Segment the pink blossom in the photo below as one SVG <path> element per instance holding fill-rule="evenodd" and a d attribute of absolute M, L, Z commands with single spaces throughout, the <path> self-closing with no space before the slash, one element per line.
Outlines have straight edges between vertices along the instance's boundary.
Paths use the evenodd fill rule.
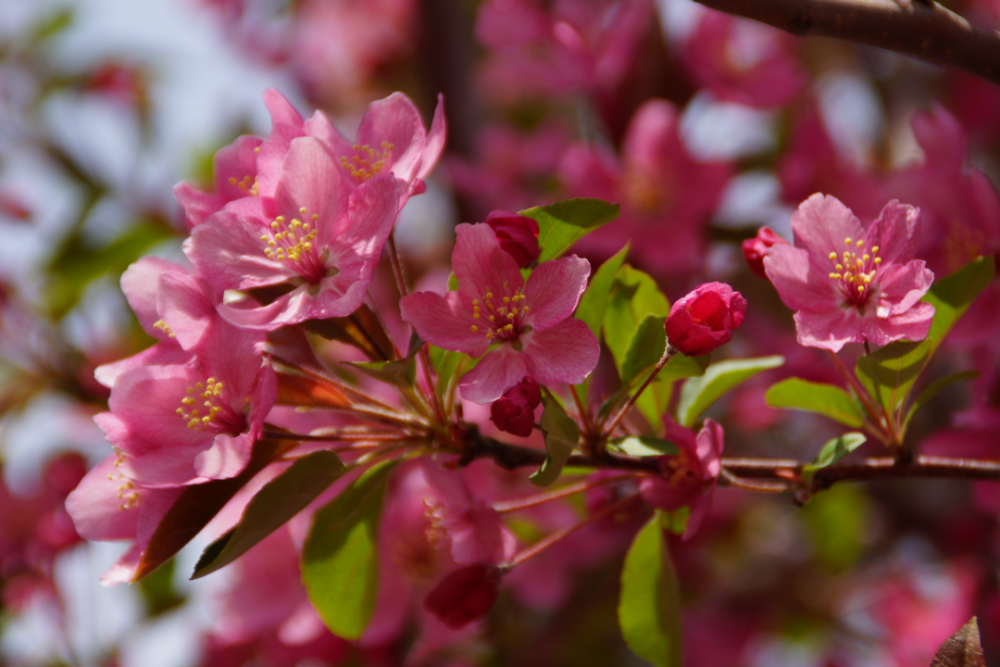
<path fill-rule="evenodd" d="M 541 392 L 537 383 L 531 377 L 525 377 L 520 382 L 510 389 L 499 399 L 491 404 L 490 419 L 500 431 L 523 437 L 529 436 L 534 428 L 534 411 L 541 402 Z"/>
<path fill-rule="evenodd" d="M 834 197 L 816 194 L 801 204 L 792 219 L 796 247 L 781 245 L 773 246 L 764 261 L 766 272 L 785 304 L 794 310 L 798 342 L 802 345 L 839 351 L 845 343 L 870 341 L 880 346 L 901 339 L 922 340 L 928 333 L 934 313 L 933 306 L 919 301 L 932 285 L 934 275 L 921 260 L 913 260 L 920 228 L 919 210 L 891 200 L 866 232 L 854 214 Z"/>
<path fill-rule="evenodd" d="M 466 353 L 473 357 L 486 356 L 459 382 L 463 397 L 479 404 L 491 403 L 528 374 L 543 386 L 558 383 L 579 384 L 596 366 L 599 353 L 597 340 L 586 325 L 572 316 L 586 284 L 590 269 L 589 262 L 574 256 L 539 264 L 525 284 L 515 260 L 502 249 L 494 232 L 485 224 L 462 224 L 457 227 L 457 242 L 451 262 L 460 287 L 444 296 L 426 292 L 405 296 L 400 303 L 402 316 L 425 341 L 442 348 Z"/>
<path fill-rule="evenodd" d="M 249 299 L 219 306 L 219 313 L 237 326 L 268 330 L 310 319 L 346 316 L 361 306 L 376 263 L 396 218 L 398 198 L 397 180 L 382 173 L 354 189 L 324 142 L 309 136 L 292 139 L 273 198 L 265 195 L 235 202 L 197 227 L 183 245 L 186 253 L 200 272 L 217 290 L 241 290 L 282 285 L 287 292 L 265 306 Z"/>
<path fill-rule="evenodd" d="M 112 389 L 108 412 L 97 415 L 95 419 L 115 449 L 117 470 L 131 480 L 148 487 L 168 487 L 234 477 L 245 467 L 255 440 L 260 436 L 264 420 L 276 397 L 276 382 L 273 370 L 263 359 L 263 333 L 238 329 L 218 319 L 206 336 L 193 359 L 185 365 L 142 366 L 130 369 L 118 376 Z"/>
<path fill-rule="evenodd" d="M 731 166 L 724 163 L 702 163 L 691 157 L 681 140 L 678 130 L 678 111 L 670 102 L 655 99 L 646 102 L 638 109 L 629 124 L 620 158 L 604 148 L 580 144 L 568 149 L 558 172 L 571 193 L 577 196 L 597 197 L 622 204 L 621 216 L 613 223 L 588 234 L 575 247 L 579 252 L 605 258 L 631 240 L 632 254 L 645 269 L 658 275 L 696 272 L 702 269 L 702 258 L 707 241 L 704 226 L 732 172 Z"/>
<path fill-rule="evenodd" d="M 498 567 L 479 564 L 463 567 L 451 573 L 428 594 L 424 604 L 425 608 L 436 616 L 449 628 L 458 629 L 485 615 L 496 601 L 501 575 Z"/>
<path fill-rule="evenodd" d="M 744 240 L 742 244 L 743 254 L 750 269 L 761 278 L 767 277 L 764 271 L 763 261 L 770 247 L 777 244 L 789 244 L 786 240 L 768 227 L 764 226 L 759 229 L 757 235 L 753 238 Z"/>
<path fill-rule="evenodd" d="M 746 300 L 725 283 L 714 282 L 701 285 L 672 305 L 665 323 L 666 334 L 671 346 L 689 356 L 702 355 L 731 340 L 733 330 L 742 324 L 746 309 Z"/>
<path fill-rule="evenodd" d="M 512 256 L 520 268 L 526 268 L 539 258 L 540 252 L 538 241 L 539 230 L 537 221 L 526 216 L 516 214 L 509 211 L 495 210 L 488 215 L 485 221 L 496 233 L 502 249 Z"/>
<path fill-rule="evenodd" d="M 640 492 L 644 500 L 652 506 L 668 511 L 674 511 L 686 506 L 691 510 L 684 536 L 685 541 L 694 534 L 711 505 L 711 497 L 721 470 L 721 458 L 724 445 L 724 433 L 721 425 L 708 418 L 696 436 L 692 431 L 674 423 L 667 423 L 667 438 L 679 448 L 679 454 L 660 457 L 662 476 L 644 477 L 640 483 Z"/>

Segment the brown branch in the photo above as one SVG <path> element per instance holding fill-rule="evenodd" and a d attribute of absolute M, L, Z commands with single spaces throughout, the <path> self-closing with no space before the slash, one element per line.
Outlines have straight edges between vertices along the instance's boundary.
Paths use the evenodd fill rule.
<path fill-rule="evenodd" d="M 825 36 L 878 47 L 908 55 L 939 65 L 961 69 L 1000 85 L 1000 33 L 975 25 L 936 3 L 905 0 L 696 0 L 710 8 L 756 20 L 800 36 Z"/>

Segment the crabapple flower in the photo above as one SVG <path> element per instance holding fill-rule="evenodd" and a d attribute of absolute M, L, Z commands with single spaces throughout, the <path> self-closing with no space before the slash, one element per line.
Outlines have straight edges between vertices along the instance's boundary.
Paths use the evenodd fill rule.
<path fill-rule="evenodd" d="M 766 278 L 763 262 L 769 248 L 777 244 L 788 244 L 787 240 L 777 234 L 767 226 L 759 228 L 757 235 L 753 238 L 744 240 L 742 244 L 742 249 L 746 262 L 753 273 L 762 278 Z"/>
<path fill-rule="evenodd" d="M 139 366 L 122 373 L 115 381 L 109 402 L 110 411 L 96 415 L 94 419 L 116 451 L 115 469 L 128 479 L 147 487 L 171 487 L 233 477 L 242 471 L 249 459 L 254 441 L 260 436 L 266 416 L 276 399 L 277 385 L 274 372 L 263 356 L 264 333 L 238 329 L 219 319 L 215 323 L 191 361 L 184 365 Z"/>
<path fill-rule="evenodd" d="M 927 336 L 934 313 L 934 306 L 920 301 L 931 285 L 935 277 L 922 260 L 913 260 L 920 228 L 919 209 L 891 200 L 866 232 L 852 212 L 834 197 L 815 194 L 800 205 L 792 218 L 795 246 L 773 246 L 764 261 L 765 271 L 785 304 L 796 311 L 794 317 L 799 344 L 838 352 L 847 342 L 871 342 L 881 346 L 900 339 L 921 340 Z"/>
<path fill-rule="evenodd" d="M 529 436 L 534 428 L 534 410 L 541 402 L 541 392 L 537 383 L 530 377 L 525 377 L 518 384 L 506 391 L 502 397 L 491 404 L 490 413 L 490 419 L 500 431 L 523 437 Z"/>
<path fill-rule="evenodd" d="M 501 575 L 500 570 L 495 566 L 478 564 L 464 567 L 454 571 L 443 579 L 426 597 L 424 607 L 451 629 L 456 630 L 485 615 L 496 601 Z"/>
<path fill-rule="evenodd" d="M 474 357 L 485 355 L 473 369 L 462 378 L 460 388 L 465 399 L 481 404 L 495 401 L 528 374 L 540 385 L 559 383 L 578 384 L 597 366 L 599 343 L 584 322 L 571 317 L 586 286 L 590 270 L 589 261 L 573 256 L 541 263 L 525 283 L 516 262 L 501 246 L 489 225 L 464 223 L 457 226 L 457 243 L 451 260 L 460 288 L 444 296 L 426 292 L 408 295 L 400 301 L 401 314 L 423 340 L 444 349 L 462 352 Z"/>
<path fill-rule="evenodd" d="M 312 137 L 299 137 L 291 141 L 274 197 L 262 196 L 235 202 L 194 229 L 184 245 L 185 252 L 203 277 L 218 290 L 249 290 L 261 287 L 281 286 L 288 291 L 264 306 L 249 298 L 218 306 L 219 314 L 239 327 L 270 330 L 311 319 L 346 316 L 361 306 L 374 268 L 396 218 L 399 192 L 396 180 L 388 175 L 378 175 L 355 188 L 347 184 L 345 176 L 325 143 Z"/>
<path fill-rule="evenodd" d="M 733 330 L 742 324 L 746 310 L 746 300 L 726 283 L 713 282 L 701 285 L 693 291 L 674 303 L 665 322 L 666 335 L 671 345 L 688 356 L 703 355 L 731 340 Z"/>
<path fill-rule="evenodd" d="M 502 210 L 497 210 L 490 213 L 484 221 L 496 232 L 501 248 L 513 257 L 520 268 L 525 268 L 538 259 L 540 252 L 538 241 L 539 229 L 537 221 L 529 217 Z"/>
<path fill-rule="evenodd" d="M 721 459 L 724 446 L 724 431 L 719 424 L 708 418 L 697 435 L 688 429 L 674 423 L 667 423 L 667 439 L 677 445 L 679 454 L 659 457 L 661 476 L 644 477 L 639 485 L 642 498 L 652 506 L 668 511 L 674 511 L 686 506 L 691 510 L 684 536 L 685 540 L 690 538 L 697 529 L 709 508 L 718 477 L 721 472 Z"/>

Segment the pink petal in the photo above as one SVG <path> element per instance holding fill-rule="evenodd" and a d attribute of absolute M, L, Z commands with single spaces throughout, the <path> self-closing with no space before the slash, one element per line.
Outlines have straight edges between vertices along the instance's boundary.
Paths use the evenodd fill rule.
<path fill-rule="evenodd" d="M 600 346 L 595 336 L 583 321 L 573 318 L 567 318 L 559 324 L 541 331 L 534 331 L 521 336 L 524 356 L 528 358 L 528 372 L 540 385 L 549 385 L 562 382 L 573 385 L 581 383 L 595 369 L 600 353 Z M 508 388 L 521 379 L 519 376 Z"/>
<path fill-rule="evenodd" d="M 904 265 L 892 265 L 879 276 L 877 316 L 881 318 L 902 314 L 908 310 L 927 293 L 934 280 L 934 273 L 925 268 L 925 262 L 921 260 L 913 260 Z"/>
<path fill-rule="evenodd" d="M 433 169 L 437 163 L 443 151 L 446 139 L 446 125 L 443 94 L 439 94 L 437 104 L 429 132 L 425 140 L 416 176 L 421 179 L 426 177 Z"/>
<path fill-rule="evenodd" d="M 846 249 L 853 249 L 854 246 L 845 246 L 845 239 L 849 237 L 853 241 L 865 238 L 865 231 L 860 222 L 852 212 L 837 199 L 829 195 L 825 196 L 817 193 L 813 195 L 800 205 L 792 217 L 795 247 L 805 249 L 809 254 L 809 262 L 814 273 L 813 280 L 818 281 L 833 270 L 829 254 L 833 251 L 839 255 Z"/>
<path fill-rule="evenodd" d="M 78 533 L 83 537 L 90 540 L 120 540 L 134 538 L 138 523 L 138 511 L 120 510 L 121 500 L 116 496 L 123 491 L 119 488 L 128 481 L 118 471 L 114 464 L 118 455 L 112 454 L 107 457 L 88 473 L 66 499 L 66 508 L 72 519 Z"/>
<path fill-rule="evenodd" d="M 704 479 L 710 479 L 717 478 L 721 472 L 721 458 L 724 446 L 724 432 L 721 425 L 711 419 L 706 419 L 696 438 L 696 453 L 702 467 Z"/>
<path fill-rule="evenodd" d="M 804 250 L 787 245 L 777 245 L 770 248 L 763 262 L 766 274 L 775 287 L 786 306 L 793 310 L 835 308 L 840 300 L 840 294 L 836 283 L 825 275 L 817 279 L 816 273 L 811 270 L 808 253 Z"/>
<path fill-rule="evenodd" d="M 927 337 L 932 323 L 935 310 L 931 304 L 919 302 L 903 314 L 891 316 L 887 319 L 877 318 L 865 318 L 863 321 L 865 337 L 872 342 L 878 345 L 883 345 L 899 340 L 921 341 Z"/>
<path fill-rule="evenodd" d="M 933 164 L 939 169 L 958 172 L 964 169 L 967 152 L 967 144 L 965 132 L 958 120 L 939 104 L 935 103 L 932 112 L 921 111 L 915 114 L 912 121 L 912 128 L 917 141 L 924 153 L 928 164 Z"/>
<path fill-rule="evenodd" d="M 230 395 L 237 396 L 240 401 L 250 395 L 257 383 L 263 368 L 262 362 L 265 337 L 263 332 L 241 329 L 221 320 L 217 320 L 207 334 L 199 356 L 204 359 L 210 375 L 223 382 Z"/>
<path fill-rule="evenodd" d="M 254 440 L 253 436 L 247 432 L 235 437 L 225 434 L 217 434 L 210 448 L 197 454 L 194 458 L 194 470 L 199 477 L 206 479 L 230 479 L 242 472 L 249 460 Z"/>
<path fill-rule="evenodd" d="M 869 318 L 861 318 L 856 309 L 852 308 L 837 308 L 825 311 L 817 311 L 801 310 L 793 315 L 796 326 L 797 339 L 800 345 L 825 349 L 837 352 L 848 342 L 864 342 L 865 338 L 861 335 L 862 327 L 860 320 Z"/>
<path fill-rule="evenodd" d="M 480 356 L 486 352 L 490 344 L 485 335 L 485 326 L 477 332 L 471 332 L 471 327 L 477 325 L 477 321 L 472 316 L 471 308 L 464 307 L 461 303 L 457 292 L 451 292 L 445 297 L 429 292 L 421 292 L 403 297 L 399 302 L 402 319 L 411 325 L 420 337 L 431 344 L 443 349 L 463 352 L 474 358 Z"/>
<path fill-rule="evenodd" d="M 543 262 L 533 271 L 524 288 L 525 304 L 530 310 L 524 322 L 538 330 L 544 330 L 564 320 L 572 315 L 587 284 L 587 279 L 590 273 L 590 263 L 586 260 L 573 255 L 562 259 Z"/>
<path fill-rule="evenodd" d="M 678 139 L 677 130 L 677 109 L 672 103 L 661 99 L 653 99 L 642 104 L 632 117 L 623 143 L 623 154 L 638 164 L 648 166 L 663 163 L 689 159 Z"/>
<path fill-rule="evenodd" d="M 144 331 L 158 340 L 165 342 L 169 340 L 168 334 L 161 329 L 154 328 L 154 324 L 161 319 L 157 306 L 160 277 L 165 274 L 174 273 L 184 274 L 183 269 L 174 263 L 156 257 L 143 257 L 128 268 L 121 276 L 121 288 Z"/>
<path fill-rule="evenodd" d="M 159 343 L 135 355 L 119 361 L 97 367 L 94 374 L 97 381 L 105 387 L 112 388 L 118 377 L 129 370 L 143 366 L 162 365 L 182 365 L 190 362 L 194 357 L 193 353 L 182 349 L 179 344 L 172 340 L 164 343 Z"/>
<path fill-rule="evenodd" d="M 214 180 L 216 189 L 216 195 L 226 202 L 253 195 L 251 190 L 256 181 L 257 175 L 257 150 L 264 141 L 256 136 L 243 135 L 239 137 L 231 144 L 217 151 L 213 159 Z"/>
<path fill-rule="evenodd" d="M 257 302 L 249 297 L 238 302 L 227 304 L 220 304 L 217 309 L 219 314 L 228 322 L 237 327 L 256 330 L 272 331 L 289 324 L 296 324 L 310 318 L 311 307 L 313 302 L 308 285 L 301 285 L 290 292 L 280 297 L 268 305 L 258 306 Z"/>
<path fill-rule="evenodd" d="M 222 208 L 226 202 L 220 197 L 203 192 L 195 188 L 185 181 L 174 186 L 173 192 L 175 197 L 185 211 L 187 225 L 190 230 L 201 224 L 210 216 Z"/>
<path fill-rule="evenodd" d="M 283 165 L 281 177 L 276 189 L 275 198 L 277 209 L 289 221 L 296 218 L 322 230 L 331 226 L 345 211 L 349 191 L 344 182 L 343 172 L 324 143 L 317 139 L 309 137 L 299 137 L 292 141 Z M 330 239 L 320 238 L 319 245 L 325 245 Z M 314 214 L 318 216 L 318 220 L 310 220 Z M 304 207 L 305 214 L 299 210 Z"/>
<path fill-rule="evenodd" d="M 331 248 L 332 253 L 337 257 L 338 267 L 353 261 L 370 263 L 370 270 L 380 257 L 382 249 L 392 230 L 397 216 L 400 184 L 387 173 L 368 180 L 351 193 L 346 201 L 348 213 L 336 227 L 332 228 L 333 234 L 327 236 L 321 230 L 320 241 Z M 369 270 L 362 273 L 363 280 L 368 278 Z"/>
<path fill-rule="evenodd" d="M 883 266 L 890 263 L 902 264 L 911 260 L 915 255 L 920 229 L 919 209 L 901 204 L 896 200 L 891 200 L 883 209 L 868 231 L 867 238 L 866 251 L 870 251 L 875 245 L 879 247 L 878 256 L 882 258 Z"/>
<path fill-rule="evenodd" d="M 268 88 L 263 93 L 263 101 L 271 116 L 272 125 L 287 124 L 294 126 L 302 127 L 303 123 L 302 117 L 290 102 L 279 92 L 272 88 Z"/>
<path fill-rule="evenodd" d="M 523 286 L 523 278 L 514 259 L 502 249 L 494 231 L 485 223 L 474 224 L 462 223 L 456 227 L 457 241 L 452 257 L 452 266 L 458 281 L 463 303 L 471 309 L 471 299 L 483 300 L 486 293 L 492 290 L 500 291 L 506 282 L 509 286 L 509 293 L 512 294 Z M 498 299 L 503 295 L 498 293 L 493 296 Z"/>
<path fill-rule="evenodd" d="M 420 165 L 426 134 L 420 114 L 407 96 L 397 92 L 384 99 L 372 102 L 368 107 L 363 117 L 357 133 L 356 143 L 369 146 L 377 150 L 383 141 L 394 145 L 391 157 L 393 174 L 399 179 L 409 183 L 417 176 L 417 170 Z"/>
<path fill-rule="evenodd" d="M 500 398 L 506 390 L 518 383 L 528 372 L 529 361 L 526 354 L 515 351 L 509 344 L 503 344 L 483 357 L 476 366 L 463 377 L 459 385 L 463 398 L 477 404 L 487 404 Z"/>
<path fill-rule="evenodd" d="M 183 349 L 193 349 L 201 339 L 206 329 L 216 317 L 215 305 L 210 297 L 211 289 L 207 282 L 184 272 L 176 271 L 160 275 L 157 308 L 163 321 L 170 327 L 170 331 Z"/>
<path fill-rule="evenodd" d="M 274 125 L 271 132 L 259 149 L 257 156 L 257 175 L 258 195 L 262 197 L 274 197 L 282 173 L 282 168 L 292 141 L 296 138 L 303 136 L 304 132 L 301 125 L 293 125 L 285 123 L 279 123 Z"/>

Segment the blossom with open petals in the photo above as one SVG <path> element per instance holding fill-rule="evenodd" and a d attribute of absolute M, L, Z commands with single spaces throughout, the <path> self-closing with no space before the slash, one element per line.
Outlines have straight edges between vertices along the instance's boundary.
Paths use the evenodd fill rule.
<path fill-rule="evenodd" d="M 426 292 L 405 296 L 400 303 L 402 316 L 423 340 L 444 349 L 462 352 L 474 357 L 485 355 L 473 369 L 462 378 L 460 388 L 465 399 L 482 404 L 493 402 L 528 374 L 540 385 L 581 383 L 596 366 L 599 353 L 598 342 L 585 323 L 572 317 L 591 270 L 587 260 L 573 256 L 541 263 L 525 282 L 515 261 L 501 246 L 494 231 L 486 224 L 462 224 L 457 227 L 457 242 L 451 261 L 460 287 L 444 296 Z"/>
<path fill-rule="evenodd" d="M 890 200 L 867 231 L 850 210 L 834 197 L 816 194 L 802 203 L 792 218 L 795 246 L 774 245 L 764 260 L 765 271 L 785 304 L 794 310 L 798 342 L 802 345 L 839 351 L 845 343 L 870 341 L 881 346 L 900 339 L 921 340 L 926 337 L 932 322 L 934 306 L 920 301 L 933 282 L 934 276 L 922 260 L 913 260 L 920 228 L 919 209 Z"/>

